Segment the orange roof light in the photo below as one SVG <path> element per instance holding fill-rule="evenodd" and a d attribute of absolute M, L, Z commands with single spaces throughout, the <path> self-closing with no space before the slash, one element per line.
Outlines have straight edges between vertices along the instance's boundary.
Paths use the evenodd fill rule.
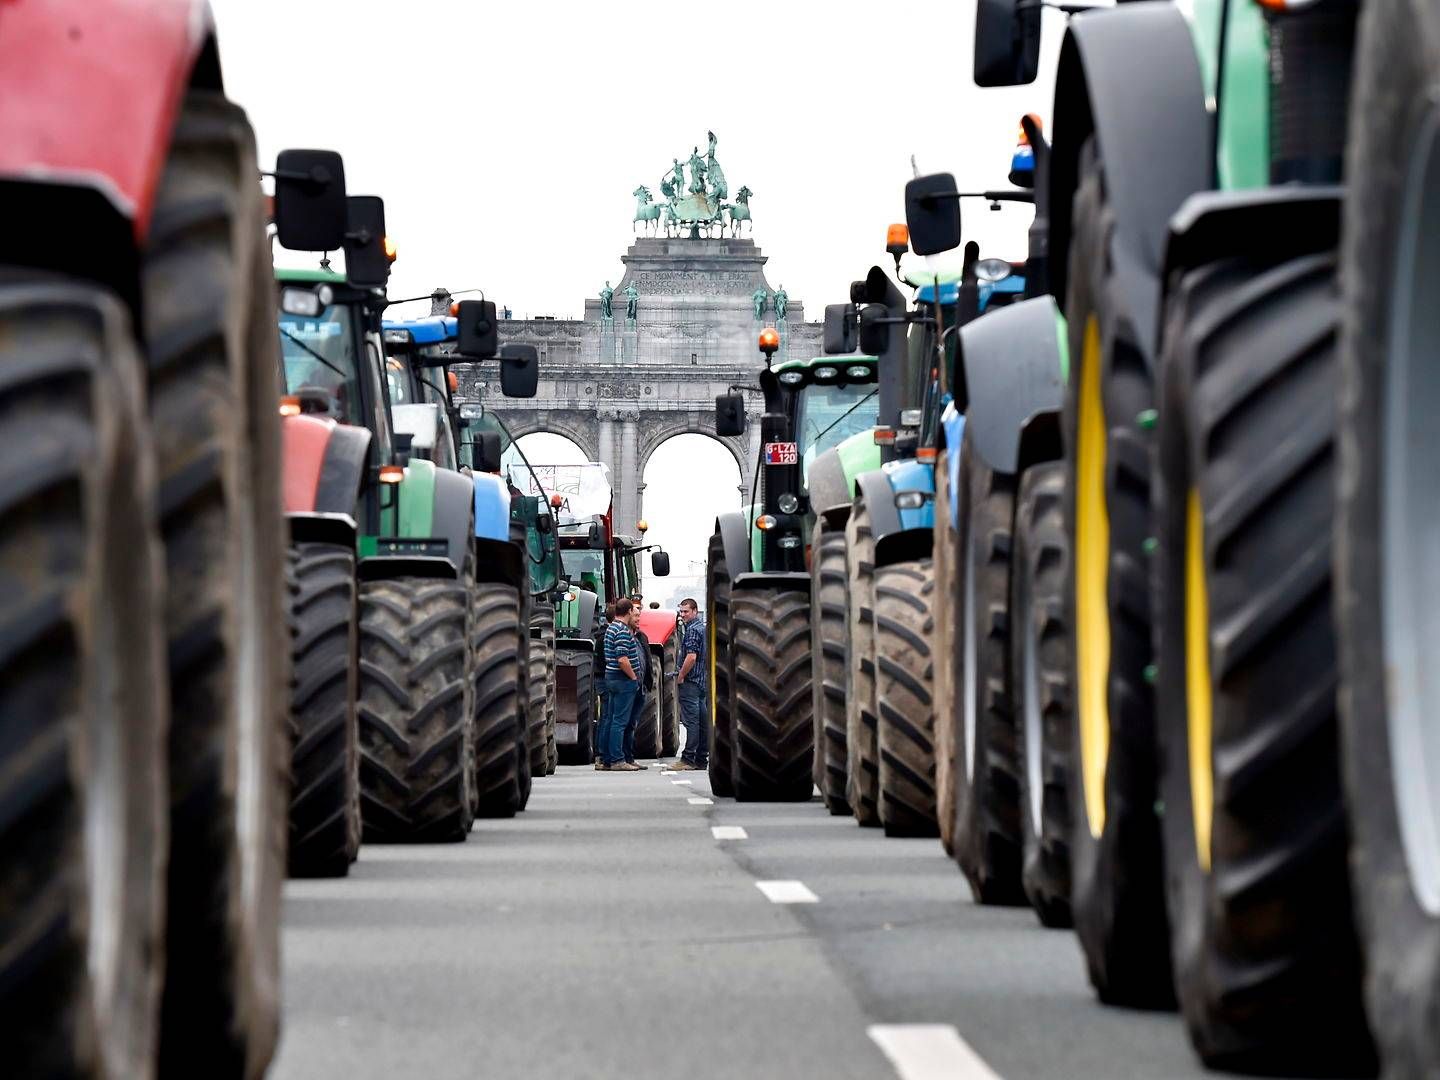
<path fill-rule="evenodd" d="M 551 506 L 557 510 L 562 507 L 564 501 L 561 495 L 557 494 L 552 494 L 549 501 Z"/>
<path fill-rule="evenodd" d="M 298 416 L 302 412 L 300 398 L 294 395 L 286 395 L 281 397 L 279 405 L 279 414 L 282 416 Z"/>
<path fill-rule="evenodd" d="M 390 237 L 386 236 L 383 241 L 383 247 L 386 258 L 393 263 L 397 259 L 398 250 L 394 241 Z"/>
<path fill-rule="evenodd" d="M 648 531 L 649 526 L 647 519 L 640 519 L 637 523 L 637 529 L 642 534 Z"/>
<path fill-rule="evenodd" d="M 449 306 L 448 312 L 451 317 L 458 317 L 460 312 L 460 301 L 454 301 Z"/>
<path fill-rule="evenodd" d="M 903 253 L 909 249 L 909 234 L 907 225 L 900 223 L 888 225 L 886 247 L 888 252 L 898 249 Z"/>
<path fill-rule="evenodd" d="M 397 465 L 381 465 L 379 472 L 379 482 L 383 484 L 397 484 L 403 482 L 405 470 L 403 466 Z"/>
<path fill-rule="evenodd" d="M 457 374 L 451 370 L 446 372 L 447 385 L 451 393 L 458 393 L 459 389 L 459 382 Z"/>
<path fill-rule="evenodd" d="M 779 335 L 775 328 L 767 327 L 759 334 L 759 347 L 760 351 L 769 355 L 777 351 L 779 347 Z"/>

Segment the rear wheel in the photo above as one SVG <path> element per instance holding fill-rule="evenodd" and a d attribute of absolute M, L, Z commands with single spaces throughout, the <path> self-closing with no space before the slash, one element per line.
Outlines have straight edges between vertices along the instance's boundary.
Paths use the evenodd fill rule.
<path fill-rule="evenodd" d="M 575 731 L 572 743 L 560 742 L 559 747 L 562 762 L 569 764 L 590 764 L 594 759 L 595 713 L 596 698 L 593 655 L 587 650 L 561 648 L 556 651 L 555 662 L 558 690 L 558 715 L 560 724 L 574 723 Z"/>
<path fill-rule="evenodd" d="M 1069 791 L 1074 778 L 1068 773 L 1071 734 L 1070 633 L 1064 614 L 1064 583 L 1069 556 L 1063 519 L 1064 465 L 1057 461 L 1034 465 L 1023 474 L 1017 503 L 1011 593 L 1011 684 L 1019 744 L 1020 816 L 1023 845 L 1022 884 L 1043 926 L 1070 927 L 1070 850 L 1072 823 Z"/>
<path fill-rule="evenodd" d="M 344 877 L 358 850 L 358 833 L 352 820 L 359 796 L 359 761 L 356 704 L 358 676 L 358 645 L 355 553 L 353 547 L 324 543 L 297 543 L 290 547 L 292 660 L 291 726 L 292 730 L 289 871 L 293 877 Z"/>
<path fill-rule="evenodd" d="M 929 558 L 880 568 L 875 574 L 875 627 L 880 815 L 887 836 L 937 836 L 932 692 L 934 667 L 930 651 L 933 622 L 934 582 Z"/>
<path fill-rule="evenodd" d="M 874 543 L 869 513 L 862 495 L 856 499 L 845 530 L 848 649 L 845 692 L 847 761 L 846 799 L 858 823 L 863 826 L 879 826 L 878 735 L 875 706 L 874 639 L 873 615 L 874 593 Z"/>
<path fill-rule="evenodd" d="M 959 450 L 942 449 L 937 456 L 935 470 L 934 530 L 932 552 L 936 604 L 943 615 L 935 621 L 934 644 L 934 698 L 935 702 L 934 739 L 935 746 L 937 823 L 944 851 L 953 857 L 957 815 L 957 770 L 964 767 L 956 755 L 960 686 L 958 653 L 959 639 L 955 632 L 960 611 L 958 577 L 955 570 L 959 540 L 950 513 L 950 462 L 952 453 L 958 457 Z"/>
<path fill-rule="evenodd" d="M 271 1059 L 278 1035 L 280 894 L 285 872 L 289 655 L 286 633 L 284 526 L 281 511 L 274 288 L 252 131 L 242 111 L 215 92 L 191 91 L 183 102 L 159 185 L 143 259 L 142 293 L 150 378 L 149 399 L 159 467 L 161 527 L 166 556 L 168 649 L 171 698 L 170 759 L 171 841 L 168 882 L 166 963 L 160 1072 L 168 1075 L 255 1076 Z"/>
<path fill-rule="evenodd" d="M 1133 339 L 1121 289 L 1112 275 L 1115 216 L 1107 201 L 1102 161 L 1093 138 L 1082 150 L 1081 182 L 1075 196 L 1067 300 L 1070 368 L 1063 417 L 1066 452 L 1065 519 L 1072 560 L 1066 588 L 1066 619 L 1073 631 L 1074 732 L 1070 775 L 1078 779 L 1073 786 L 1072 913 L 1092 983 L 1103 1001 L 1142 1007 L 1173 1006 L 1161 857 L 1153 698 L 1145 672 L 1152 658 L 1149 583 L 1144 543 L 1150 531 L 1150 437 L 1141 420 L 1154 399 L 1146 354 Z"/>
<path fill-rule="evenodd" d="M 121 305 L 86 285 L 57 284 L 0 286 L 0 442 L 12 450 L 0 472 L 0 704 L 5 733 L 0 743 L 0 980 L 0 1013 L 5 1017 L 7 1069 L 18 1076 L 145 1076 L 154 1072 L 162 954 L 164 874 L 168 827 L 162 559 L 155 515 L 155 470 L 144 413 L 143 373 Z"/>
<path fill-rule="evenodd" d="M 970 439 L 962 440 L 959 503 L 959 589 L 960 673 L 955 757 L 960 767 L 956 771 L 957 826 L 954 841 L 955 855 L 977 901 L 983 904 L 1018 904 L 1026 902 L 1021 881 L 1019 762 L 1014 716 L 1008 692 L 1009 580 L 1015 478 L 994 472 L 974 453 Z"/>
<path fill-rule="evenodd" d="M 734 795 L 738 801 L 808 801 L 812 794 L 813 730 L 811 716 L 811 665 L 808 591 L 746 588 L 732 593 L 730 601 L 733 632 L 734 688 L 732 696 Z"/>
<path fill-rule="evenodd" d="M 713 719 L 713 736 L 710 747 L 708 776 L 712 792 L 720 797 L 733 795 L 732 756 L 732 689 L 734 673 L 731 634 L 731 588 L 721 535 L 717 532 L 710 540 L 707 558 L 706 624 L 709 637 L 707 655 L 711 667 L 708 688 L 710 696 L 710 715 Z"/>
<path fill-rule="evenodd" d="M 826 807 L 832 815 L 848 815 L 852 811 L 846 799 L 846 735 L 845 686 L 847 655 L 845 540 L 843 531 L 825 528 L 823 522 L 817 522 L 813 531 L 811 553 L 812 708 L 815 746 L 813 776 Z"/>
<path fill-rule="evenodd" d="M 474 662 L 474 714 L 476 719 L 475 780 L 478 818 L 508 818 L 522 808 L 528 780 L 534 769 L 533 743 L 525 742 L 525 723 L 528 716 L 533 739 L 536 712 L 523 706 L 520 691 L 528 686 L 526 669 L 530 627 L 522 622 L 518 595 L 515 588 L 503 582 L 478 582 L 475 587 L 472 638 Z M 543 725 L 543 710 L 538 714 Z"/>
<path fill-rule="evenodd" d="M 661 705 L 661 757 L 674 757 L 679 748 L 679 725 L 678 684 L 676 679 L 663 679 L 658 690 Z M 666 639 L 661 660 L 664 672 L 673 673 L 679 669 L 677 655 L 680 632 L 676 631 Z"/>
<path fill-rule="evenodd" d="M 1366 989 L 1370 1018 L 1386 1067 L 1397 1077 L 1440 1075 L 1440 723 L 1434 657 L 1440 601 L 1434 537 L 1440 535 L 1434 484 L 1440 391 L 1435 360 L 1440 353 L 1440 311 L 1433 298 L 1440 275 L 1440 117 L 1432 90 L 1440 77 L 1440 11 L 1424 0 L 1368 0 L 1362 10 L 1351 113 L 1343 255 L 1344 327 L 1340 352 L 1341 390 L 1336 594 L 1341 665 L 1340 732 L 1352 839 L 1350 868 L 1366 962 Z"/>
<path fill-rule="evenodd" d="M 401 578 L 397 580 L 365 582 L 361 589 L 361 654 L 360 705 L 362 807 L 366 839 L 385 842 L 431 842 L 464 841 L 473 822 L 473 715 L 466 634 L 470 593 L 459 581 Z M 507 680 L 513 697 L 513 678 Z"/>
<path fill-rule="evenodd" d="M 1207 1065 L 1250 1070 L 1361 1070 L 1375 1067 L 1362 1012 L 1360 970 L 1346 871 L 1347 841 L 1341 795 L 1335 713 L 1336 666 L 1330 588 L 1337 305 L 1333 256 L 1326 252 L 1270 266 L 1240 258 L 1191 271 L 1172 292 L 1161 364 L 1158 471 L 1155 483 L 1157 676 L 1166 869 L 1177 993 L 1192 1041 Z"/>

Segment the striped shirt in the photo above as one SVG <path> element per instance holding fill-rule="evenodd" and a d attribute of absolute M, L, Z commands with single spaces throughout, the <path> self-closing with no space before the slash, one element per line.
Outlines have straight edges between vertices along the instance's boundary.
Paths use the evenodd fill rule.
<path fill-rule="evenodd" d="M 623 621 L 616 619 L 608 624 L 604 637 L 605 675 L 623 674 L 619 661 L 622 656 L 628 656 L 633 670 L 638 677 L 641 671 L 640 646 L 632 630 Z"/>

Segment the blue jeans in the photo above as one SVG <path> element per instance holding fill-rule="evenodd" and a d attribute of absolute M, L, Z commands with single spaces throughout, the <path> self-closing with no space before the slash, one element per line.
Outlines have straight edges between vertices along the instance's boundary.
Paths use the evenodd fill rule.
<path fill-rule="evenodd" d="M 624 761 L 624 737 L 633 713 L 638 691 L 638 683 L 622 674 L 607 676 L 606 706 L 601 728 L 599 753 L 603 763 L 609 765 Z"/>
<path fill-rule="evenodd" d="M 629 718 L 624 728 L 622 749 L 626 761 L 632 763 L 636 762 L 635 753 L 635 736 L 638 726 L 638 722 L 643 712 L 645 697 L 645 693 L 637 681 L 637 691 L 632 706 Z"/>
<path fill-rule="evenodd" d="M 701 683 L 682 682 L 679 687 L 679 703 L 682 724 L 686 734 L 682 760 L 699 769 L 706 768 L 708 763 L 707 731 L 705 722 L 708 703 L 706 687 Z"/>

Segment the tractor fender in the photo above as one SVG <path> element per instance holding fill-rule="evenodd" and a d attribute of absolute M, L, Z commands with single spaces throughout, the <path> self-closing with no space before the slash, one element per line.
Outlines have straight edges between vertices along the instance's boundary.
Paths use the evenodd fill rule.
<path fill-rule="evenodd" d="M 885 464 L 882 470 L 894 495 L 904 492 L 920 492 L 927 496 L 919 507 L 904 509 L 896 507 L 901 527 L 883 534 L 875 533 L 874 564 L 876 568 L 906 561 L 929 557 L 933 551 L 934 491 L 934 469 L 932 464 L 912 459 L 906 459 Z"/>
<path fill-rule="evenodd" d="M 811 588 L 811 576 L 808 572 L 798 571 L 780 571 L 776 572 L 749 572 L 733 577 L 731 583 L 732 590 L 750 590 L 767 589 L 809 592 Z"/>
<path fill-rule="evenodd" d="M 282 486 L 284 510 L 288 513 L 320 512 L 353 514 L 364 477 L 371 437 L 369 429 L 336 423 L 333 419 L 304 415 L 285 417 L 282 423 Z"/>
<path fill-rule="evenodd" d="M 360 581 L 391 580 L 404 577 L 456 580 L 458 574 L 455 566 L 449 559 L 435 556 L 382 555 L 362 558 L 357 566 Z"/>
<path fill-rule="evenodd" d="M 475 537 L 509 541 L 510 521 L 511 500 L 508 488 L 504 480 L 497 475 L 485 473 L 473 473 L 469 479 L 473 484 Z"/>
<path fill-rule="evenodd" d="M 881 537 L 901 531 L 905 527 L 895 504 L 895 493 L 885 469 L 877 469 L 860 474 L 856 479 L 857 497 L 864 497 L 871 524 L 872 534 L 877 543 Z"/>
<path fill-rule="evenodd" d="M 477 582 L 501 583 L 521 590 L 522 585 L 528 586 L 525 573 L 524 556 L 520 548 L 510 540 L 500 541 L 476 536 L 473 541 L 475 548 L 475 578 Z"/>
<path fill-rule="evenodd" d="M 1133 339 L 1151 363 L 1157 350 L 1161 270 L 1170 219 L 1192 193 L 1212 187 L 1212 120 L 1206 109 L 1204 83 L 1192 36 L 1183 13 L 1173 4 L 1129 3 L 1072 17 L 1062 42 L 1057 68 L 1050 173 L 1050 292 L 1063 303 L 1067 288 L 1073 195 L 1078 186 L 1081 148 L 1092 133 L 1097 139 L 1109 202 L 1115 221 L 1111 250 L 1116 300 Z"/>
<path fill-rule="evenodd" d="M 1240 191 L 1207 191 L 1194 193 L 1181 206 L 1169 223 L 1162 286 L 1167 291 L 1173 279 L 1210 262 L 1255 249 L 1255 238 L 1263 235 L 1266 254 L 1293 257 L 1333 250 L 1339 245 L 1344 189 L 1339 186 L 1287 185 Z"/>
<path fill-rule="evenodd" d="M 847 479 L 838 448 L 831 448 L 816 457 L 809 469 L 807 480 L 808 496 L 811 509 L 817 517 L 825 519 L 827 524 L 833 525 L 835 515 L 843 510 L 847 512 L 853 499 L 853 491 Z"/>
<path fill-rule="evenodd" d="M 1045 462 L 1062 460 L 1063 456 L 1062 414 L 1060 410 L 1048 410 L 1035 413 L 1025 422 L 1021 429 L 1016 474 L 1022 474 L 1033 465 Z"/>
<path fill-rule="evenodd" d="M 726 564 L 726 570 L 732 580 L 743 573 L 748 573 L 751 569 L 750 543 L 748 525 L 745 514 L 740 511 L 731 511 L 720 514 L 717 518 L 716 529 L 720 533 Z"/>
<path fill-rule="evenodd" d="M 1059 410 L 1064 403 L 1063 354 L 1057 308 L 1052 297 L 1044 296 L 1003 308 L 966 325 L 961 332 L 961 348 L 969 397 L 964 436 L 984 463 L 997 473 L 1014 474 L 1018 469 L 1021 432 L 1029 419 L 1039 413 Z"/>
<path fill-rule="evenodd" d="M 462 474 L 437 468 L 434 472 L 433 507 L 429 537 L 444 538 L 449 559 L 453 562 L 458 574 L 463 566 L 464 557 L 471 544 L 470 525 L 473 501 L 471 480 Z M 508 524 L 503 540 L 508 547 Z"/>
<path fill-rule="evenodd" d="M 645 635 L 652 648 L 659 649 L 676 633 L 678 622 L 678 614 L 675 610 L 655 609 L 647 609 L 641 612 L 639 620 L 639 628 Z"/>
<path fill-rule="evenodd" d="M 206 0 L 152 0 L 146 3 L 98 4 L 93 0 L 49 0 L 45 3 L 8 4 L 0 24 L 0 104 L 0 179 L 87 188 L 100 193 L 131 226 L 137 246 L 143 246 L 163 163 L 183 96 L 190 84 L 222 89 L 211 11 Z M 48 243 L 60 240 L 50 232 Z"/>
<path fill-rule="evenodd" d="M 958 528 L 958 495 L 960 483 L 961 451 L 965 422 L 965 417 L 952 400 L 946 404 L 941 416 L 939 439 L 941 446 L 948 450 L 946 465 L 948 485 L 948 517 L 951 528 Z"/>

